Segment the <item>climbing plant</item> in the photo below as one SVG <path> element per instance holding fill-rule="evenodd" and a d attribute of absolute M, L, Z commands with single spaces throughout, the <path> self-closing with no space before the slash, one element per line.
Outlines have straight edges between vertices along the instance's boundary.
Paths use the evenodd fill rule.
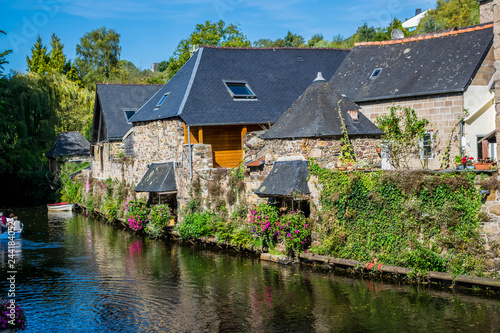
<path fill-rule="evenodd" d="M 318 178 L 321 190 L 319 210 L 320 216 L 317 229 L 321 245 L 314 248 L 314 252 L 367 262 L 376 259 L 384 264 L 407 267 L 423 272 L 431 270 L 459 274 L 482 274 L 484 267 L 484 250 L 479 218 L 481 199 L 479 192 L 474 184 L 477 177 L 482 177 L 472 173 L 432 175 L 422 172 L 400 172 L 350 173 L 334 172 L 320 168 L 315 162 L 310 161 L 310 173 Z"/>
<path fill-rule="evenodd" d="M 415 110 L 408 107 L 396 106 L 389 107 L 389 114 L 385 114 L 378 117 L 375 122 L 385 134 L 383 136 L 383 140 L 389 143 L 390 151 L 390 159 L 392 166 L 398 169 L 409 169 L 412 158 L 419 158 L 421 151 L 420 141 L 429 129 L 430 123 L 427 119 L 418 119 Z M 438 139 L 434 134 L 433 140 Z"/>

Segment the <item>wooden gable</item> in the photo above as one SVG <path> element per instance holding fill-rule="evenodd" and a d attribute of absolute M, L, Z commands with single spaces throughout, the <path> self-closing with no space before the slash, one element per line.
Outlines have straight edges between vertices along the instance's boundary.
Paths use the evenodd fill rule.
<path fill-rule="evenodd" d="M 243 155 L 243 136 L 248 132 L 260 130 L 258 125 L 227 125 L 223 126 L 194 126 L 190 127 L 191 144 L 195 144 L 200 143 L 212 145 L 213 163 L 213 167 L 221 167 L 230 168 L 237 167 L 242 163 Z M 184 138 L 185 144 L 188 144 L 188 134 L 187 127 L 184 125 Z"/>

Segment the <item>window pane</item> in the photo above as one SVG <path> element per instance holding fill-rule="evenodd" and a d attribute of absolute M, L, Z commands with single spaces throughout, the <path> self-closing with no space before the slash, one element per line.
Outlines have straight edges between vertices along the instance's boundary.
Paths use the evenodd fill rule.
<path fill-rule="evenodd" d="M 249 96 L 253 95 L 246 85 L 228 84 L 228 86 L 231 91 L 234 95 L 249 95 Z"/>

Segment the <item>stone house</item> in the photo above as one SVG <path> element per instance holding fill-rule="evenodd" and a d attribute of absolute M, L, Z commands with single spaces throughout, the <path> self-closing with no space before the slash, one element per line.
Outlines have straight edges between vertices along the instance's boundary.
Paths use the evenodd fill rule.
<path fill-rule="evenodd" d="M 309 159 L 314 158 L 319 165 L 325 168 L 332 169 L 342 163 L 341 149 L 343 137 L 346 131 L 354 151 L 356 161 L 361 165 L 360 161 L 366 162 L 366 167 L 379 168 L 381 160 L 376 148 L 381 144 L 382 131 L 378 127 L 359 111 L 359 107 L 340 93 L 318 73 L 317 77 L 308 88 L 268 130 L 249 134 L 245 137 L 246 154 L 254 160 L 246 165 L 249 170 L 246 182 L 249 191 L 262 198 L 270 198 L 279 205 L 294 209 L 299 206 L 307 214 L 309 210 L 309 199 L 319 205 L 319 199 L 314 183 L 314 179 L 307 180 L 308 174 L 307 168 Z"/>
<path fill-rule="evenodd" d="M 129 120 L 142 105 L 156 92 L 160 89 L 161 85 L 125 84 L 97 84 L 91 137 L 92 153 L 92 176 L 97 179 L 118 178 L 122 178 L 115 171 L 118 169 L 113 164 L 118 156 L 125 156 L 125 149 L 123 139 L 126 133 L 133 127 Z"/>
<path fill-rule="evenodd" d="M 231 168 L 241 165 L 244 157 L 243 146 L 243 137 L 247 134 L 267 128 L 279 118 L 308 86 L 318 71 L 322 71 L 326 78 L 330 79 L 349 52 L 348 50 L 293 48 L 230 48 L 201 46 L 171 80 L 149 99 L 131 119 L 134 128 L 126 138 L 134 143 L 134 170 L 130 180 L 137 184 L 146 173 L 148 164 L 173 162 L 177 190 L 177 201 L 183 206 L 189 199 L 190 182 L 195 178 L 200 178 L 203 183 L 209 178 L 214 168 Z"/>
<path fill-rule="evenodd" d="M 81 163 L 90 161 L 90 142 L 79 132 L 72 131 L 74 132 L 63 132 L 59 134 L 56 140 L 45 155 L 49 161 L 49 172 L 55 173 L 59 171 L 61 163 L 72 162 Z"/>
<path fill-rule="evenodd" d="M 494 62 L 492 46 L 493 38 L 492 24 L 483 24 L 477 26 L 455 29 L 401 39 L 379 42 L 369 42 L 356 44 L 346 60 L 342 64 L 331 80 L 338 90 L 360 106 L 364 114 L 373 121 L 394 105 L 413 108 L 419 117 L 428 119 L 434 125 L 433 132 L 429 132 L 422 140 L 421 145 L 426 147 L 426 154 L 422 154 L 412 162 L 412 167 L 420 167 L 423 158 L 428 158 L 428 168 L 439 168 L 441 164 L 439 153 L 443 151 L 451 140 L 451 158 L 460 153 L 459 148 L 461 140 L 464 144 L 465 154 L 476 158 L 495 157 L 496 143 L 490 144 L 487 151 L 488 156 L 483 156 L 482 142 L 479 141 L 495 129 L 494 95 L 492 91 L 494 67 Z M 468 109 L 468 115 L 465 119 L 463 139 L 459 138 L 459 123 L 465 113 Z"/>

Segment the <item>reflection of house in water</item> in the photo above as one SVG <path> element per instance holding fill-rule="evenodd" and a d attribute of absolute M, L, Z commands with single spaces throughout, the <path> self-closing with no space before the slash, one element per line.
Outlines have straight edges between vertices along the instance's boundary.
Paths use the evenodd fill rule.
<path fill-rule="evenodd" d="M 49 171 L 55 173 L 60 169 L 60 165 L 67 162 L 74 162 L 78 163 L 90 161 L 90 143 L 80 132 L 63 132 L 58 135 L 56 140 L 45 155 L 49 160 Z"/>

